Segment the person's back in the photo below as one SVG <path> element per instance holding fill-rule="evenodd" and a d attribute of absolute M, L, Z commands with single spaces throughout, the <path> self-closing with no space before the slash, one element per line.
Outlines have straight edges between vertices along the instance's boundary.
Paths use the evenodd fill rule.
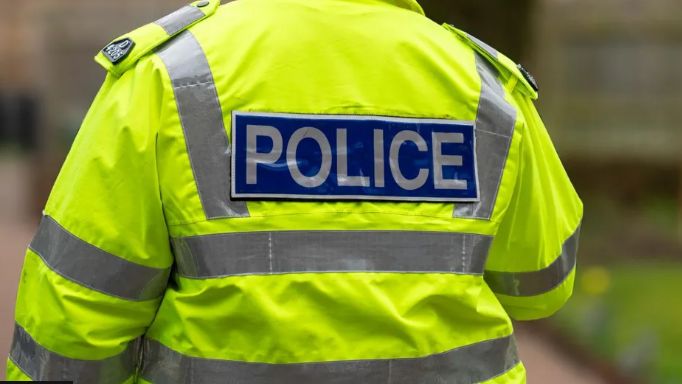
<path fill-rule="evenodd" d="M 41 228 L 28 253 L 25 269 L 43 278 L 24 273 L 17 308 L 17 328 L 9 365 L 10 377 L 104 381 L 272 383 L 512 383 L 525 381 L 525 371 L 517 356 L 510 316 L 527 320 L 551 315 L 572 293 L 575 247 L 582 209 L 530 100 L 536 96 L 534 86 L 508 59 L 463 32 L 431 22 L 413 0 L 240 0 L 225 5 L 187 29 L 179 14 L 156 22 L 172 37 L 150 54 L 135 57 L 135 45 L 97 58 L 112 72 L 90 112 L 48 202 Z M 89 253 L 76 268 L 60 259 Z M 89 261 L 98 271 L 87 278 Z M 143 335 L 140 354 L 134 340 Z"/>

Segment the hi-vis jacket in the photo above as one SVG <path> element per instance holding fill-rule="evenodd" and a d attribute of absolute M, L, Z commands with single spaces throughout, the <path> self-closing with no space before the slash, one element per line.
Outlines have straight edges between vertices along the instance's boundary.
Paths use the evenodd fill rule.
<path fill-rule="evenodd" d="M 495 49 L 457 29 L 432 23 L 414 0 L 241 0 L 220 6 L 218 0 L 197 2 L 113 41 L 95 59 L 109 71 L 55 184 L 36 235 L 27 251 L 16 307 L 16 327 L 8 364 L 9 379 L 70 380 L 80 383 L 475 383 L 524 383 L 525 372 L 516 352 L 511 321 L 546 317 L 560 308 L 572 292 L 582 205 L 565 172 L 532 102 L 537 96 L 535 82 Z"/>

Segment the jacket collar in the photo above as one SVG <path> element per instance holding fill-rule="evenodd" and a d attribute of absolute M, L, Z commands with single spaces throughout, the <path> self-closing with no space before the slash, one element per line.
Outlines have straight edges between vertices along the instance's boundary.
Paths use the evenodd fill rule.
<path fill-rule="evenodd" d="M 424 12 L 422 8 L 416 0 L 378 0 L 378 1 L 386 3 L 397 6 L 401 8 L 407 9 L 424 15 Z"/>

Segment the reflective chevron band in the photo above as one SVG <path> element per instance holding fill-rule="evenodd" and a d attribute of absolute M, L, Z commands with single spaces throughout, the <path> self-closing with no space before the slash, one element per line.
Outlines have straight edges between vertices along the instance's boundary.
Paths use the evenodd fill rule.
<path fill-rule="evenodd" d="M 209 278 L 234 275 L 303 272 L 383 271 L 390 272 L 433 272 L 475 274 L 482 274 L 493 237 L 481 235 L 444 232 L 386 231 L 280 231 L 267 232 L 231 233 L 178 238 L 172 240 L 178 271 L 181 276 L 192 278 Z"/>
<path fill-rule="evenodd" d="M 211 70 L 201 45 L 189 31 L 184 31 L 166 46 L 156 52 L 165 65 L 172 82 L 177 108 L 184 134 L 189 158 L 202 207 L 207 219 L 230 217 L 244 217 L 249 215 L 245 202 L 231 200 L 229 193 L 230 178 L 231 148 L 224 124 L 222 110 Z"/>
<path fill-rule="evenodd" d="M 453 216 L 459 218 L 472 218 L 489 220 L 492 215 L 511 143 L 516 119 L 516 110 L 505 98 L 505 92 L 496 69 L 484 58 L 476 54 L 476 66 L 481 82 L 481 90 L 476 120 L 476 158 L 478 158 L 480 191 L 480 201 L 472 203 L 456 203 Z"/>
<path fill-rule="evenodd" d="M 67 279 L 97 291 L 128 300 L 136 300 L 140 301 L 154 299 L 160 297 L 164 292 L 170 271 L 170 267 L 165 269 L 148 267 L 128 261 L 105 251 L 82 240 L 68 231 L 52 218 L 44 215 L 36 234 L 29 247 L 33 251 L 38 254 L 45 264 L 56 273 Z"/>
<path fill-rule="evenodd" d="M 576 258 L 580 229 L 580 225 L 576 231 L 563 243 L 561 254 L 556 258 L 554 262 L 547 267 L 536 271 L 524 272 L 511 272 L 485 271 L 484 278 L 486 282 L 495 293 L 511 296 L 532 296 L 542 294 L 550 291 L 562 283 L 570 274 L 573 270 L 576 264 Z"/>
<path fill-rule="evenodd" d="M 28 376 L 33 380 L 40 381 L 72 381 L 78 384 L 82 383 L 115 384 L 121 383 L 134 374 L 137 361 L 138 342 L 133 342 L 120 354 L 100 360 L 88 360 L 72 359 L 48 350 L 36 342 L 20 325 L 16 324 L 9 358 Z"/>
<path fill-rule="evenodd" d="M 228 381 L 234 383 L 265 384 L 277 383 L 284 384 L 316 383 L 335 384 L 382 384 L 449 383 L 476 383 L 488 380 L 503 374 L 517 365 L 519 361 L 513 336 L 509 336 L 468 345 L 437 354 L 416 358 L 379 359 L 279 364 L 245 362 L 191 357 L 179 353 L 154 340 L 145 339 L 143 353 L 144 359 L 141 377 L 153 383 L 216 383 Z"/>

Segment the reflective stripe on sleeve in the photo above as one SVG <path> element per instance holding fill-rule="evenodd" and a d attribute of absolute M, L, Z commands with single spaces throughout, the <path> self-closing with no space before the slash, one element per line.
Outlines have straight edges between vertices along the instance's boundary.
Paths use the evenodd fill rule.
<path fill-rule="evenodd" d="M 183 30 L 188 26 L 205 16 L 201 10 L 194 6 L 187 5 L 168 15 L 154 22 L 163 28 L 170 37 Z"/>
<path fill-rule="evenodd" d="M 157 53 L 165 65 L 173 85 L 177 107 L 183 130 L 189 158 L 201 203 L 207 219 L 230 217 L 243 217 L 249 215 L 245 201 L 236 202 L 230 199 L 231 150 L 213 77 L 205 54 L 196 38 L 188 31 L 184 31 Z"/>
<path fill-rule="evenodd" d="M 148 300 L 160 297 L 165 289 L 171 268 L 162 269 L 144 266 L 126 260 L 107 252 L 80 239 L 68 231 L 52 218 L 48 216 L 44 216 L 29 248 L 37 254 L 50 269 L 65 278 L 108 295 L 114 296 L 128 300 Z"/>
<path fill-rule="evenodd" d="M 228 377 L 230 382 L 238 383 L 261 384 L 279 383 L 284 384 L 315 383 L 338 384 L 387 384 L 442 383 L 475 383 L 482 382 L 503 374 L 519 364 L 513 335 L 472 344 L 441 353 L 417 358 L 376 359 L 322 362 L 278 364 L 234 361 L 192 357 L 183 355 L 156 341 L 147 339 L 144 342 L 144 360 L 141 378 L 156 383 L 213 383 L 224 382 Z"/>
<path fill-rule="evenodd" d="M 280 231 L 268 232 L 228 233 L 171 239 L 179 274 L 191 278 L 208 278 L 233 275 L 303 272 L 376 271 L 460 273 L 467 274 L 482 274 L 493 237 L 483 235 L 441 232 L 383 231 Z"/>
<path fill-rule="evenodd" d="M 455 205 L 453 217 L 467 218 L 490 219 L 495 203 L 513 134 L 516 117 L 516 109 L 505 100 L 505 93 L 496 71 L 489 62 L 478 54 L 475 54 L 477 70 L 481 79 L 481 91 L 475 127 L 476 141 L 476 155 L 478 166 L 480 201 L 475 203 L 459 203 Z"/>
<path fill-rule="evenodd" d="M 120 354 L 101 360 L 82 360 L 68 358 L 54 352 L 50 351 L 39 344 L 19 325 L 15 324 L 14 337 L 9 358 L 28 376 L 33 380 L 40 381 L 72 381 L 76 383 L 84 383 L 115 384 L 122 383 L 134 373 L 136 365 L 137 347 L 139 343 L 133 342 Z"/>
<path fill-rule="evenodd" d="M 576 258 L 580 229 L 580 225 L 576 231 L 563 243 L 561 254 L 556 258 L 554 262 L 547 267 L 540 270 L 527 272 L 511 272 L 485 271 L 484 278 L 489 287 L 496 293 L 511 296 L 532 296 L 542 294 L 550 291 L 562 283 L 570 274 L 573 270 L 576 264 Z"/>

